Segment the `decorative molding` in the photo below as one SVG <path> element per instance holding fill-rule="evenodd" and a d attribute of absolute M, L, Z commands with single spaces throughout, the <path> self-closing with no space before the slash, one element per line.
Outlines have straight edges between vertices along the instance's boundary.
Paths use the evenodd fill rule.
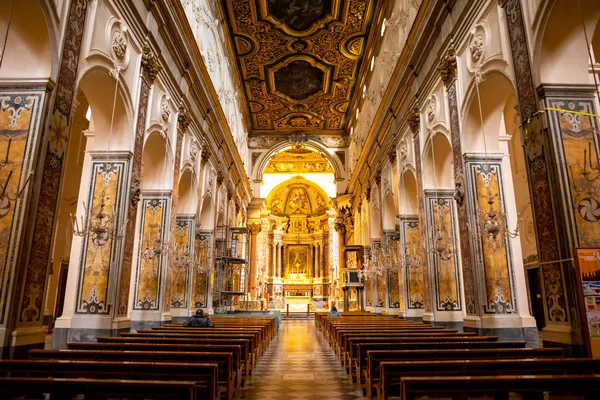
<path fill-rule="evenodd" d="M 147 41 L 142 48 L 142 54 L 141 65 L 143 76 L 147 79 L 150 84 L 152 84 L 156 78 L 158 74 L 162 69 L 162 67 L 157 57 L 154 53 Z"/>

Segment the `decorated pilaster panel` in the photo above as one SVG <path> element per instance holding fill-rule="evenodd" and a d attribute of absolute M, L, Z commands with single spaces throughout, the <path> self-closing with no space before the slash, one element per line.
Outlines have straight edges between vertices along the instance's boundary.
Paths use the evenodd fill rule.
<path fill-rule="evenodd" d="M 553 141 L 553 146 L 557 164 L 569 167 L 558 169 L 561 186 L 561 197 L 565 199 L 563 203 L 563 213 L 569 241 L 572 245 L 584 247 L 598 247 L 600 243 L 600 170 L 598 149 L 600 145 L 597 134 L 598 120 L 591 114 L 596 114 L 594 102 L 594 93 L 580 93 L 577 97 L 573 95 L 568 96 L 563 93 L 554 94 L 546 88 L 544 102 L 547 107 L 553 109 L 547 112 L 550 134 Z"/>
<path fill-rule="evenodd" d="M 457 260 L 457 239 L 455 233 L 455 213 L 452 192 L 438 190 L 438 191 L 426 191 L 427 213 L 427 234 L 430 245 L 429 258 L 431 267 L 430 271 L 434 274 L 433 278 L 435 301 L 435 311 L 458 311 L 462 310 L 460 279 Z"/>
<path fill-rule="evenodd" d="M 192 301 L 192 306 L 195 308 L 201 308 L 208 307 L 208 292 L 213 262 L 212 257 L 213 231 L 196 231 L 195 239 L 196 255 L 196 264 L 194 265 L 193 276 Z"/>
<path fill-rule="evenodd" d="M 417 201 L 419 212 L 419 226 L 421 227 L 426 226 L 425 201 L 424 200 L 422 171 L 421 164 L 420 138 L 418 133 L 414 137 L 414 150 L 417 190 Z M 419 245 L 420 253 L 420 258 L 424 264 L 422 269 L 423 277 L 422 283 L 423 287 L 423 307 L 425 312 L 432 312 L 429 269 L 427 265 L 428 259 L 426 240 L 426 233 L 425 229 L 419 229 L 420 241 Z"/>
<path fill-rule="evenodd" d="M 468 187 L 472 188 L 473 192 L 469 199 L 471 209 L 474 215 L 478 216 L 478 223 L 472 227 L 473 242 L 479 256 L 479 265 L 482 265 L 482 280 L 480 286 L 486 290 L 481 294 L 482 298 L 483 310 L 484 314 L 511 314 L 517 312 L 516 293 L 514 283 L 511 246 L 507 231 L 501 160 L 478 159 L 470 157 L 465 160 L 467 171 Z"/>
<path fill-rule="evenodd" d="M 392 231 L 384 231 L 384 240 L 386 251 L 386 263 L 388 267 L 386 287 L 387 287 L 387 304 L 389 309 L 404 309 L 404 301 L 401 290 L 402 282 L 400 265 L 399 240 L 400 236 L 398 231 L 394 230 Z"/>
<path fill-rule="evenodd" d="M 92 162 L 89 195 L 85 204 L 89 204 L 86 217 L 89 230 L 83 241 L 83 247 L 79 264 L 78 292 L 76 313 L 87 314 L 111 314 L 110 304 L 114 304 L 114 279 L 118 278 L 112 270 L 115 266 L 118 258 L 121 214 L 123 209 L 125 187 L 124 182 L 129 166 L 129 160 L 104 159 L 100 156 L 95 156 Z M 74 223 L 81 229 L 85 229 L 84 221 Z"/>
<path fill-rule="evenodd" d="M 421 231 L 418 217 L 409 217 L 403 216 L 400 223 L 401 227 L 402 261 L 406 272 L 405 281 L 407 304 L 407 309 L 423 309 L 424 288 L 423 281 L 423 267 L 421 249 Z"/>
<path fill-rule="evenodd" d="M 22 88 L 18 89 L 0 88 L 0 225 L 0 324 L 6 323 L 6 311 L 11 308 L 11 302 L 14 297 L 12 288 L 19 251 L 22 244 L 23 230 L 26 219 L 26 205 L 29 198 L 36 158 L 35 152 L 40 142 L 43 112 L 47 98 L 46 88 Z M 38 320 L 41 304 L 34 304 L 38 301 L 36 296 L 27 299 L 32 315 L 24 316 L 27 320 Z M 35 292 L 41 294 L 44 287 L 38 287 Z"/>
<path fill-rule="evenodd" d="M 457 206 L 456 209 L 458 220 L 458 233 L 459 237 L 461 258 L 460 263 L 462 268 L 463 280 L 463 285 L 465 297 L 465 310 L 468 315 L 472 315 L 477 314 L 478 310 L 475 277 L 473 266 L 471 250 L 471 237 L 469 231 L 469 216 L 467 210 L 465 195 L 466 191 L 465 184 L 466 186 L 463 162 L 459 122 L 456 80 L 451 85 L 447 90 L 448 102 L 450 114 L 450 125 L 452 144 L 454 175 L 456 177 L 454 197 Z"/>
<path fill-rule="evenodd" d="M 366 301 L 366 306 L 370 306 L 373 307 L 375 303 L 374 298 L 375 292 L 373 279 L 365 279 Z"/>
<path fill-rule="evenodd" d="M 129 179 L 129 198 L 127 212 L 127 221 L 124 240 L 124 244 L 123 257 L 121 269 L 121 275 L 118 292 L 118 315 L 123 316 L 127 315 L 130 291 L 131 273 L 133 262 L 133 256 L 136 227 L 136 221 L 141 192 L 140 185 L 144 137 L 146 130 L 146 123 L 150 93 L 152 84 L 160 69 L 156 56 L 152 52 L 148 45 L 144 45 L 142 56 L 142 74 L 140 94 L 137 111 L 138 112 L 136 121 L 132 160 L 131 165 L 131 173 Z"/>
<path fill-rule="evenodd" d="M 39 197 L 35 214 L 35 221 L 32 228 L 33 236 L 29 256 L 23 258 L 23 269 L 25 273 L 18 321 L 22 323 L 40 322 L 43 315 L 43 303 L 45 296 L 46 279 L 51 248 L 56 211 L 58 202 L 64 157 L 67 146 L 72 105 L 75 94 L 82 39 L 87 11 L 87 0 L 72 0 L 70 6 L 64 36 L 64 42 L 62 58 L 57 81 L 55 97 L 48 132 L 44 155 L 40 156 L 44 163 L 41 177 L 35 180 L 40 182 Z"/>
<path fill-rule="evenodd" d="M 170 206 L 170 198 L 165 196 L 154 196 L 150 195 L 143 197 L 141 203 L 141 216 L 139 226 L 138 240 L 139 244 L 133 310 L 160 310 L 161 287 L 164 283 L 166 263 L 166 253 L 168 249 L 166 243 L 168 224 L 168 217 Z"/>
<path fill-rule="evenodd" d="M 374 307 L 386 307 L 387 294 L 386 281 L 386 271 L 382 269 L 382 272 L 374 274 L 372 278 L 375 290 L 375 302 Z M 382 244 L 381 239 L 373 239 L 372 244 L 372 262 L 381 262 L 384 260 L 375 260 L 374 257 L 378 257 L 382 252 L 381 248 Z"/>
<path fill-rule="evenodd" d="M 195 216 L 190 216 L 178 215 L 176 222 L 176 228 L 174 237 L 175 245 L 174 259 L 171 260 L 172 276 L 172 283 L 170 297 L 170 302 L 171 308 L 187 308 L 189 303 L 191 284 L 191 269 L 193 268 L 194 252 L 194 240 Z"/>
<path fill-rule="evenodd" d="M 557 223 L 557 214 L 554 206 L 553 185 L 551 178 L 552 167 L 548 162 L 549 150 L 544 143 L 544 131 L 540 116 L 533 116 L 538 108 L 529 55 L 529 50 L 521 0 L 506 0 L 503 5 L 505 9 L 513 64 L 521 119 L 524 123 L 522 131 L 533 210 L 541 265 L 545 298 L 545 309 L 547 321 L 551 324 L 567 325 L 570 320 L 568 309 L 563 267 L 559 260 L 564 259 L 564 250 L 560 244 L 561 232 Z"/>

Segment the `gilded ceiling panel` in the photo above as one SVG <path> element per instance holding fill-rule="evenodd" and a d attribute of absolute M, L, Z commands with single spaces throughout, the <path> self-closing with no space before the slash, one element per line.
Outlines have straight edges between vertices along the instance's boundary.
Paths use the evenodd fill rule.
<path fill-rule="evenodd" d="M 286 134 L 302 132 L 311 135 L 343 135 L 348 117 L 348 107 L 353 95 L 375 7 L 376 0 L 222 0 L 223 9 L 228 21 L 232 46 L 236 55 L 251 125 L 250 134 Z"/>

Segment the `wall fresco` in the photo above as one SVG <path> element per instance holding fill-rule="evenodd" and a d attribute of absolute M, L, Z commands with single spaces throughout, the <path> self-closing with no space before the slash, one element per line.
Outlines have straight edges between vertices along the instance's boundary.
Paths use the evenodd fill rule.
<path fill-rule="evenodd" d="M 170 298 L 171 308 L 186 308 L 188 304 L 188 290 L 190 279 L 190 269 L 193 267 L 194 253 L 193 239 L 194 235 L 194 225 L 195 221 L 193 216 L 178 216 L 174 239 L 175 241 L 175 255 L 174 259 L 170 261 L 172 270 L 172 282 Z"/>
<path fill-rule="evenodd" d="M 387 281 L 388 307 L 391 308 L 400 308 L 401 306 L 399 280 L 399 275 L 397 270 L 393 269 L 388 271 Z"/>
<path fill-rule="evenodd" d="M 560 137 L 558 148 L 562 148 L 561 161 L 568 166 L 567 172 L 570 193 L 566 193 L 570 200 L 572 211 L 568 209 L 566 215 L 574 219 L 578 245 L 584 247 L 597 247 L 600 243 L 600 167 L 598 155 L 598 145 L 595 133 L 598 124 L 595 118 L 588 116 L 562 112 L 552 112 L 549 116 L 551 120 L 551 129 L 561 134 L 551 135 L 556 140 Z M 588 113 L 595 113 L 593 99 L 548 99 L 549 107 Z"/>
<path fill-rule="evenodd" d="M 0 88 L 0 193 L 0 259 L 0 292 L 1 298 L 0 323 L 4 323 L 7 304 L 10 299 L 10 288 L 14 275 L 13 271 L 15 266 L 24 220 L 23 198 L 29 193 L 29 184 L 28 180 L 35 161 L 33 152 L 36 148 L 39 140 L 41 117 L 46 96 L 44 89 L 21 89 L 17 91 L 7 88 Z M 22 198 L 18 198 L 18 193 L 24 189 Z M 28 299 L 35 303 L 36 298 Z M 44 290 L 39 286 L 36 290 Z"/>
<path fill-rule="evenodd" d="M 375 306 L 379 307 L 385 307 L 386 305 L 386 277 L 384 276 L 377 276 L 376 279 L 375 283 L 376 287 L 376 293 L 377 297 Z"/>
<path fill-rule="evenodd" d="M 458 311 L 462 309 L 460 294 L 460 281 L 456 258 L 457 256 L 454 222 L 455 218 L 452 194 L 447 192 L 441 193 L 427 193 L 428 232 L 429 240 L 435 250 L 429 253 L 432 269 L 435 273 L 434 279 L 437 311 Z"/>
<path fill-rule="evenodd" d="M 374 306 L 374 284 L 373 279 L 367 279 L 365 284 L 366 288 L 366 306 Z"/>
<path fill-rule="evenodd" d="M 477 227 L 476 244 L 481 250 L 477 253 L 482 255 L 483 269 L 485 284 L 485 296 L 484 313 L 489 314 L 501 314 L 516 313 L 516 300 L 509 240 L 505 233 L 507 229 L 503 215 L 505 215 L 501 165 L 496 162 L 484 161 L 472 161 L 467 161 L 469 172 L 470 187 L 475 191 L 471 205 L 475 215 L 479 215 L 479 223 Z M 499 231 L 495 234 L 489 229 L 498 223 Z"/>
<path fill-rule="evenodd" d="M 401 227 L 402 259 L 406 272 L 406 278 L 407 308 L 412 309 L 423 309 L 423 293 L 424 289 L 423 280 L 423 265 L 421 257 L 421 232 L 419 222 L 417 217 L 410 218 L 402 217 L 401 222 Z"/>
<path fill-rule="evenodd" d="M 198 308 L 207 307 L 208 298 L 207 297 L 210 272 L 207 272 L 210 270 L 212 263 L 212 244 L 213 236 L 212 231 L 202 231 L 196 233 L 195 237 L 196 257 L 197 262 L 193 271 L 193 280 L 192 301 L 193 307 Z"/>
<path fill-rule="evenodd" d="M 170 199 L 166 197 L 150 198 L 142 198 L 142 210 L 139 235 L 138 263 L 136 273 L 136 283 L 134 305 L 134 310 L 158 310 L 160 302 L 160 288 L 163 280 L 165 259 L 167 249 L 164 244 L 166 239 L 167 214 Z"/>
<path fill-rule="evenodd" d="M 115 261 L 116 256 L 115 251 L 118 244 L 114 239 L 118 232 L 118 221 L 120 221 L 122 205 L 122 194 L 124 175 L 128 168 L 128 162 L 115 160 L 95 160 L 92 164 L 92 175 L 90 181 L 90 191 L 86 204 L 90 204 L 87 217 L 92 225 L 98 224 L 107 230 L 90 231 L 84 239 L 80 262 L 80 272 L 78 286 L 78 296 L 77 313 L 90 314 L 110 314 L 108 304 L 113 302 L 108 297 L 111 262 Z M 103 218 L 97 218 L 103 214 Z"/>

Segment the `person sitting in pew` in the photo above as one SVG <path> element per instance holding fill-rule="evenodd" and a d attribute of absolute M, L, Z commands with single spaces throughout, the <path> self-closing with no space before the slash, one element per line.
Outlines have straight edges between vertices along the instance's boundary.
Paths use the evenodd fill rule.
<path fill-rule="evenodd" d="M 329 311 L 328 316 L 333 317 L 340 317 L 341 315 L 338 311 L 336 307 L 334 306 L 332 306 L 330 312 Z"/>
<path fill-rule="evenodd" d="M 193 316 L 189 317 L 187 321 L 182 325 L 185 327 L 208 327 L 213 328 L 214 324 L 209 320 L 207 316 L 204 316 L 203 311 L 202 309 L 198 309 L 196 312 L 195 316 Z"/>

